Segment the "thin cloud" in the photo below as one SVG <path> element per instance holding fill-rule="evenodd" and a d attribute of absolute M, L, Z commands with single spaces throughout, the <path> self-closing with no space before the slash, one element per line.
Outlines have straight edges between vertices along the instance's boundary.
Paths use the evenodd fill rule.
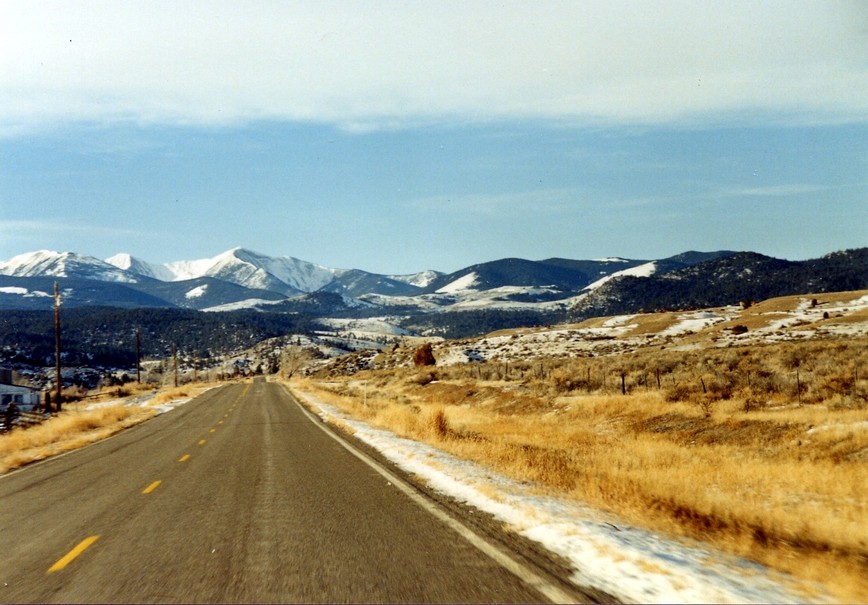
<path fill-rule="evenodd" d="M 808 184 L 786 184 L 784 185 L 778 185 L 758 187 L 734 189 L 728 190 L 722 194 L 726 197 L 786 197 L 795 196 L 819 192 L 829 189 L 828 187 Z"/>
<path fill-rule="evenodd" d="M 861 3 L 788 1 L 705 3 L 664 0 L 639 3 L 612 1 L 505 3 L 455 1 L 387 3 L 368 1 L 338 3 L 206 2 L 28 2 L 23 0 L 0 3 L 0 133 L 18 132 L 30 125 L 78 121 L 224 125 L 255 120 L 327 121 L 353 133 L 435 120 L 534 118 L 624 124 L 659 124 L 741 119 L 747 114 L 806 122 L 868 120 L 868 41 L 864 30 L 865 10 Z"/>
<path fill-rule="evenodd" d="M 121 228 L 48 221 L 26 220 L 0 220 L 0 234 L 6 239 L 32 240 L 47 236 L 55 236 L 73 234 L 78 236 L 89 234 L 96 236 L 109 236 L 128 237 L 142 235 L 139 231 Z"/>

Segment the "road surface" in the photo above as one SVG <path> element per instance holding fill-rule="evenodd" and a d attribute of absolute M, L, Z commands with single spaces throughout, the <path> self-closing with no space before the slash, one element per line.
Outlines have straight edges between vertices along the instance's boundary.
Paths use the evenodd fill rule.
<path fill-rule="evenodd" d="M 510 571 L 334 439 L 306 414 L 281 385 L 259 381 L 216 388 L 172 411 L 94 445 L 0 477 L 0 602 L 538 602 L 553 597 L 518 572 Z"/>

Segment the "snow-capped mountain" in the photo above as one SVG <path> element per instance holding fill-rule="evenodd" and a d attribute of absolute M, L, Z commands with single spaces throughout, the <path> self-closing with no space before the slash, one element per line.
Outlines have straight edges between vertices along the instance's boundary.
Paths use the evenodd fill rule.
<path fill-rule="evenodd" d="M 154 264 L 134 257 L 125 253 L 121 253 L 104 260 L 105 262 L 125 271 L 163 281 L 174 281 L 177 277 L 169 268 L 164 265 Z"/>
<path fill-rule="evenodd" d="M 161 265 L 154 265 L 137 260 L 133 262 L 128 255 L 121 254 L 109 259 L 127 270 L 166 281 L 179 281 L 206 277 L 210 277 L 252 289 L 273 291 L 289 296 L 318 290 L 334 279 L 336 271 L 316 264 L 290 257 L 271 257 L 238 247 L 211 258 L 188 261 L 176 261 Z"/>
<path fill-rule="evenodd" d="M 398 315 L 434 315 L 449 311 L 488 310 L 558 314 L 570 309 L 570 315 L 609 314 L 647 309 L 701 307 L 795 293 L 868 288 L 868 248 L 839 253 L 813 261 L 789 262 L 752 253 L 716 252 L 689 252 L 654 261 L 613 257 L 587 261 L 556 258 L 539 261 L 511 258 L 476 264 L 449 274 L 428 271 L 402 276 L 375 274 L 356 269 L 335 269 L 290 257 L 270 257 L 238 247 L 211 258 L 158 265 L 120 253 L 104 261 L 83 254 L 37 251 L 0 262 L 0 309 L 48 309 L 52 303 L 53 282 L 60 282 L 64 306 L 169 307 L 203 310 L 248 308 L 318 317 L 342 308 L 346 313 L 375 312 Z"/>
<path fill-rule="evenodd" d="M 426 288 L 435 280 L 439 278 L 442 274 L 439 272 L 430 270 L 429 270 L 407 275 L 391 275 L 387 276 L 389 279 L 401 282 L 420 288 Z"/>
<path fill-rule="evenodd" d="M 134 283 L 138 281 L 135 275 L 116 266 L 90 256 L 69 252 L 62 253 L 46 250 L 35 251 L 16 256 L 5 262 L 0 261 L 0 275 L 19 277 L 72 277 L 102 281 L 126 283 Z"/>

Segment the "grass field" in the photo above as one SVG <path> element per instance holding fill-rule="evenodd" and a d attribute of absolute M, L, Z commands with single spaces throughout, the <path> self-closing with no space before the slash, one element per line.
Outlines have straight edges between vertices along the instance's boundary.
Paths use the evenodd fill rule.
<path fill-rule="evenodd" d="M 704 540 L 723 550 L 745 556 L 803 578 L 821 581 L 843 601 L 868 601 L 868 463 L 868 339 L 849 337 L 737 347 L 677 350 L 643 349 L 622 355 L 576 359 L 528 359 L 524 362 L 463 364 L 429 368 L 395 367 L 305 383 L 320 399 L 374 425 L 435 446 L 508 475 L 617 514 L 629 522 L 658 531 Z"/>
<path fill-rule="evenodd" d="M 55 455 L 83 447 L 153 417 L 158 412 L 153 406 L 190 396 L 201 391 L 204 385 L 194 385 L 164 390 L 153 396 L 145 406 L 124 406 L 124 398 L 154 390 L 149 387 L 141 387 L 131 384 L 120 390 L 113 388 L 87 399 L 87 405 L 81 402 L 64 403 L 63 411 L 39 424 L 26 428 L 17 428 L 0 436 L 0 474 Z"/>

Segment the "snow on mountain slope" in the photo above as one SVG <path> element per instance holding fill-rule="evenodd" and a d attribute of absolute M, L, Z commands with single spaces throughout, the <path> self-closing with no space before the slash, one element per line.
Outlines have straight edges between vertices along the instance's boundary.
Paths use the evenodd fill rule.
<path fill-rule="evenodd" d="M 598 262 L 611 263 L 626 263 L 631 262 L 627 259 L 625 259 L 618 257 L 604 257 L 606 258 L 593 259 Z"/>
<path fill-rule="evenodd" d="M 172 275 L 168 281 L 183 281 L 205 276 L 208 274 L 208 270 L 212 267 L 215 262 L 213 258 L 208 258 L 189 261 L 174 261 L 163 265 L 169 272 Z"/>
<path fill-rule="evenodd" d="M 37 291 L 32 291 L 27 288 L 12 286 L 8 286 L 6 287 L 0 287 L 0 294 L 17 295 L 28 298 L 38 297 L 47 298 L 53 296 L 47 292 Z"/>
<path fill-rule="evenodd" d="M 478 276 L 476 272 L 472 272 L 463 276 L 436 290 L 436 293 L 445 294 L 453 294 L 472 289 L 477 282 Z"/>
<path fill-rule="evenodd" d="M 188 299 L 198 298 L 204 295 L 208 287 L 206 283 L 202 285 L 192 289 L 185 294 L 185 297 Z"/>
<path fill-rule="evenodd" d="M 425 288 L 441 275 L 439 272 L 431 270 L 427 270 L 422 272 L 406 275 L 392 275 L 386 276 L 391 279 L 405 283 L 416 287 Z"/>
<path fill-rule="evenodd" d="M 280 291 L 286 294 L 296 294 L 300 292 L 312 292 L 328 284 L 334 277 L 335 271 L 319 265 L 290 257 L 273 258 L 242 248 L 235 248 L 212 258 L 189 261 L 177 261 L 164 265 L 173 275 L 172 281 L 177 281 L 208 276 L 238 284 L 250 288 Z"/>
<path fill-rule="evenodd" d="M 384 317 L 375 317 L 371 318 L 359 319 L 329 318 L 321 320 L 322 324 L 330 327 L 337 331 L 345 333 L 351 332 L 360 338 L 367 337 L 374 338 L 385 334 L 395 336 L 402 336 L 411 335 L 411 332 L 394 324 L 392 319 Z"/>
<path fill-rule="evenodd" d="M 72 277 L 122 283 L 138 283 L 134 275 L 113 265 L 93 257 L 67 252 L 62 253 L 46 250 L 35 251 L 16 256 L 5 262 L 0 261 L 0 274 L 18 277 Z"/>
<path fill-rule="evenodd" d="M 647 263 L 634 267 L 613 273 L 602 278 L 586 286 L 585 291 L 595 290 L 605 283 L 617 277 L 623 276 L 648 277 L 654 274 L 657 270 L 657 264 L 655 260 Z M 626 261 L 612 260 L 612 262 L 624 262 Z"/>
<path fill-rule="evenodd" d="M 126 253 L 119 253 L 105 260 L 105 262 L 123 270 L 163 281 L 171 281 L 175 280 L 175 274 L 165 266 L 151 263 L 134 257 Z"/>

